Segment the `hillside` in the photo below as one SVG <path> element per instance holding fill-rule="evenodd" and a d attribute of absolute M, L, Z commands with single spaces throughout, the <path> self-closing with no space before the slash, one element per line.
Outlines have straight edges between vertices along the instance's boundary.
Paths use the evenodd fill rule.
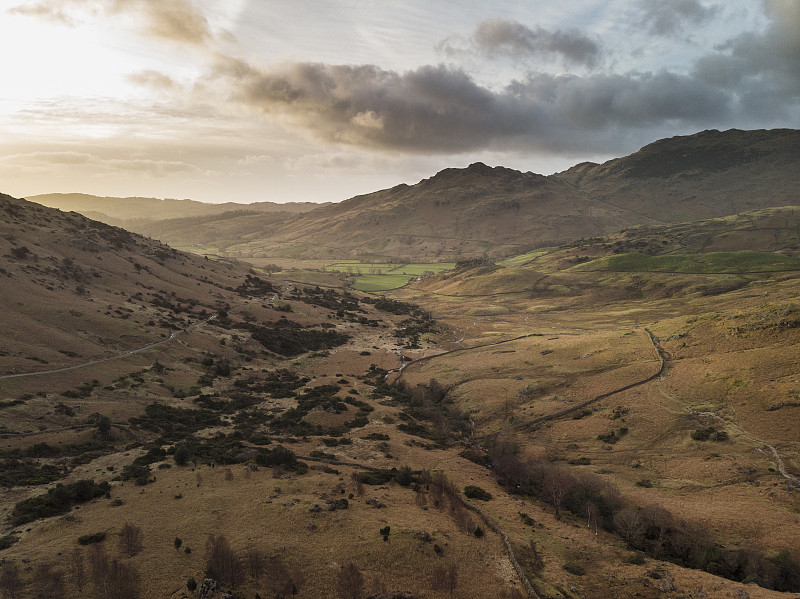
<path fill-rule="evenodd" d="M 692 136 L 681 136 L 657 141 L 629 156 L 609 161 L 601 165 L 585 163 L 554 176 L 594 199 L 649 218 L 671 223 L 736 214 L 753 209 L 798 204 L 798 164 L 800 160 L 800 130 L 703 131 Z"/>

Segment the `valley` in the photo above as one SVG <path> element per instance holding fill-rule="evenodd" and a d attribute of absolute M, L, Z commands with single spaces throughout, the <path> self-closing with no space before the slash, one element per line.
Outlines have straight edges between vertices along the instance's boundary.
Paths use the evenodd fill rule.
<path fill-rule="evenodd" d="M 195 597 L 207 577 L 234 597 L 515 598 L 647 597 L 778 598 L 800 593 L 800 388 L 796 358 L 800 344 L 800 225 L 792 160 L 797 132 L 751 133 L 749 153 L 726 153 L 744 132 L 666 139 L 607 165 L 579 165 L 552 178 L 482 165 L 444 171 L 413 188 L 404 186 L 291 216 L 231 215 L 213 237 L 216 215 L 150 224 L 180 232 L 179 248 L 204 227 L 203 251 L 185 252 L 112 225 L 0 195 L 1 326 L 0 379 L 0 592 L 19 597 L 107 596 L 102 589 L 121 589 L 119 597 Z M 695 185 L 699 201 L 663 205 Z M 723 186 L 730 208 L 699 191 Z M 767 172 L 774 178 L 767 194 L 750 196 Z M 516 193 L 514 218 L 494 210 Z M 454 225 L 433 242 L 425 227 Z"/>

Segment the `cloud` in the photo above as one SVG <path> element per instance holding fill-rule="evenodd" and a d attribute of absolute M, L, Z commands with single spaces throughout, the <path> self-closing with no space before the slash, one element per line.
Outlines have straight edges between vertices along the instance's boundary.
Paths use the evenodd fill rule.
<path fill-rule="evenodd" d="M 208 21 L 199 9 L 188 0 L 114 0 L 109 9 L 111 13 L 128 15 L 132 13 L 140 15 L 145 26 L 145 32 L 152 36 L 192 44 L 202 44 L 213 37 Z"/>
<path fill-rule="evenodd" d="M 402 74 L 372 65 L 329 65 L 318 63 L 291 63 L 265 71 L 241 60 L 228 58 L 219 64 L 214 75 L 232 90 L 233 98 L 260 112 L 278 116 L 324 140 L 360 147 L 389 149 L 413 153 L 453 153 L 509 146 L 566 151 L 587 148 L 586 134 L 607 131 L 618 127 L 639 128 L 668 123 L 694 125 L 721 122 L 731 112 L 730 98 L 716 87 L 692 77 L 665 72 L 619 75 L 563 76 L 535 73 L 516 80 L 497 92 L 481 86 L 462 70 L 441 66 L 425 66 Z M 594 137 L 599 147 L 606 143 L 602 135 Z"/>
<path fill-rule="evenodd" d="M 41 1 L 13 7 L 8 10 L 8 14 L 14 14 L 33 17 L 66 25 L 71 26 L 75 24 L 73 17 L 63 10 L 59 5 L 54 2 Z"/>
<path fill-rule="evenodd" d="M 76 25 L 80 20 L 80 15 L 87 12 L 91 15 L 122 16 L 128 19 L 133 18 L 139 30 L 149 36 L 195 45 L 203 44 L 214 37 L 208 21 L 199 8 L 190 0 L 41 0 L 35 3 L 13 7 L 8 12 L 57 22 L 71 26 Z"/>
<path fill-rule="evenodd" d="M 172 91 L 179 86 L 172 78 L 158 71 L 148 69 L 129 74 L 125 77 L 131 82 L 139 86 L 149 88 L 156 91 L 163 92 Z"/>
<path fill-rule="evenodd" d="M 790 115 L 799 116 L 800 100 L 800 3 L 795 0 L 764 0 L 765 13 L 771 22 L 763 33 L 743 33 L 719 47 L 717 52 L 706 56 L 697 61 L 693 75 L 698 79 L 735 94 L 743 110 L 755 116 L 772 120 Z"/>
<path fill-rule="evenodd" d="M 710 20 L 719 12 L 721 6 L 705 6 L 698 0 L 640 0 L 639 6 L 642 11 L 641 24 L 647 27 L 651 33 L 663 36 L 670 36 L 678 34 L 689 25 L 701 24 Z"/>
<path fill-rule="evenodd" d="M 469 38 L 465 39 L 461 36 L 448 37 L 437 45 L 437 50 L 451 57 L 464 53 L 473 53 L 489 58 L 500 56 L 507 56 L 523 60 L 534 58 L 548 58 L 559 57 L 567 63 L 592 67 L 596 65 L 601 54 L 601 49 L 598 43 L 577 30 L 559 31 L 549 31 L 538 26 L 534 29 L 510 19 L 493 18 L 482 21 Z"/>
<path fill-rule="evenodd" d="M 203 170 L 193 165 L 179 161 L 171 161 L 136 158 L 102 158 L 94 154 L 74 151 L 39 151 L 27 153 L 20 153 L 0 157 L 0 165 L 5 169 L 18 169 L 29 173 L 42 172 L 49 172 L 53 169 L 68 168 L 90 167 L 92 172 L 100 174 L 111 174 L 132 173 L 154 178 L 158 178 L 180 173 L 203 173 Z"/>

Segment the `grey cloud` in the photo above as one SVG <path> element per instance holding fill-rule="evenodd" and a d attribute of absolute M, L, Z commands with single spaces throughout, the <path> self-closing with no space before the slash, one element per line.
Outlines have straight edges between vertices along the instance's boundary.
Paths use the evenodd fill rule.
<path fill-rule="evenodd" d="M 467 40 L 456 35 L 446 39 L 438 45 L 437 49 L 447 55 L 452 56 L 465 52 L 474 52 L 491 58 L 500 55 L 509 56 L 521 59 L 558 56 L 568 63 L 583 65 L 591 67 L 596 65 L 601 54 L 601 49 L 598 43 L 577 30 L 559 31 L 552 32 L 537 26 L 534 30 L 514 20 L 495 18 L 482 21 Z"/>
<path fill-rule="evenodd" d="M 799 116 L 800 100 L 800 3 L 795 0 L 764 0 L 765 13 L 770 19 L 770 24 L 763 33 L 744 33 L 724 44 L 714 53 L 700 59 L 695 66 L 694 74 L 696 78 L 736 95 L 743 111 L 758 117 L 773 120 L 791 115 Z"/>
<path fill-rule="evenodd" d="M 682 29 L 691 24 L 699 24 L 707 21 L 714 17 L 720 10 L 719 6 L 705 6 L 698 0 L 640 0 L 639 4 L 642 11 L 641 23 L 653 33 L 660 35 L 672 35 L 680 33 Z"/>
<path fill-rule="evenodd" d="M 509 147 L 566 151 L 587 148 L 587 133 L 602 133 L 593 137 L 600 148 L 605 141 L 603 134 L 618 128 L 637 128 L 665 124 L 702 125 L 719 121 L 730 112 L 730 98 L 715 87 L 693 78 L 664 72 L 622 75 L 560 76 L 539 73 L 515 81 L 498 92 L 480 86 L 464 72 L 442 66 L 427 66 L 401 74 L 369 65 L 356 66 L 296 63 L 265 71 L 239 60 L 229 59 L 219 65 L 216 74 L 232 87 L 235 99 L 266 113 L 277 115 L 327 141 L 419 153 L 464 152 L 480 149 Z"/>

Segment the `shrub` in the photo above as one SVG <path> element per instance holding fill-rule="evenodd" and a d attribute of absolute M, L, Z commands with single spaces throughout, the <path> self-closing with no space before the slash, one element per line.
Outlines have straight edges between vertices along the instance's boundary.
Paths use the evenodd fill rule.
<path fill-rule="evenodd" d="M 574 575 L 579 576 L 583 576 L 585 573 L 585 568 L 579 564 L 572 562 L 568 562 L 562 566 L 564 570 Z"/>
<path fill-rule="evenodd" d="M 473 499 L 477 499 L 483 501 L 488 501 L 492 499 L 492 495 L 487 491 L 477 486 L 471 485 L 467 485 L 464 489 L 464 495 L 468 498 Z"/>
<path fill-rule="evenodd" d="M 186 584 L 187 588 L 190 592 L 194 592 L 197 588 L 197 584 L 196 580 L 192 577 L 187 580 Z"/>
<path fill-rule="evenodd" d="M 0 537 L 0 551 L 8 548 L 20 540 L 16 535 L 12 534 L 8 534 Z"/>
<path fill-rule="evenodd" d="M 81 545 L 88 545 L 103 542 L 106 537 L 106 532 L 101 531 L 94 533 L 80 536 L 78 539 L 78 543 Z"/>
<path fill-rule="evenodd" d="M 106 481 L 98 484 L 91 480 L 87 479 L 64 485 L 59 483 L 55 488 L 49 489 L 47 493 L 24 500 L 15 505 L 9 517 L 10 522 L 15 526 L 33 521 L 37 519 L 58 515 L 69 511 L 75 504 L 85 502 L 97 497 L 104 495 L 110 491 L 110 486 Z"/>

